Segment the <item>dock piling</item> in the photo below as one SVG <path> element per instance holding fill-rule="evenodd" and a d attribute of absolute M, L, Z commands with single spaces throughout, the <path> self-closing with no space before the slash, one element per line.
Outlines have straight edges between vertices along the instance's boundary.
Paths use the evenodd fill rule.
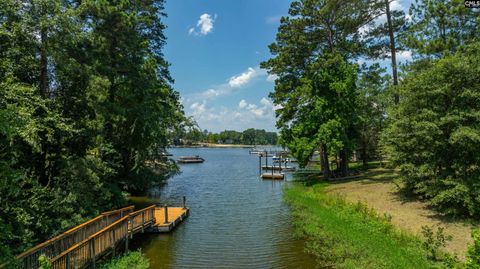
<path fill-rule="evenodd" d="M 165 224 L 169 223 L 168 220 L 168 208 L 167 204 L 165 204 L 164 209 L 164 218 L 165 218 L 164 222 Z"/>
<path fill-rule="evenodd" d="M 183 209 L 186 209 L 186 196 L 183 196 Z"/>

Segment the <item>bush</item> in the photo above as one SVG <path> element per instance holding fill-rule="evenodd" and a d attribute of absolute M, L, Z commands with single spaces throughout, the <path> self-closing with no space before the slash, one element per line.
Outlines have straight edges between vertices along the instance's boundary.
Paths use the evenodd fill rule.
<path fill-rule="evenodd" d="M 121 257 L 114 259 L 101 267 L 101 269 L 147 269 L 150 267 L 148 259 L 144 256 L 142 252 L 139 250 L 140 251 L 135 251 L 126 253 L 126 254 Z"/>
<path fill-rule="evenodd" d="M 480 267 L 480 231 L 475 229 L 472 233 L 473 243 L 468 249 L 466 257 L 466 261 L 465 268 L 468 269 L 479 269 Z"/>
<path fill-rule="evenodd" d="M 464 215 L 480 217 L 480 158 L 480 109 L 478 105 L 480 98 L 480 85 L 478 77 L 480 70 L 480 43 L 462 49 L 456 54 L 437 61 L 433 61 L 420 71 L 415 71 L 408 74 L 399 88 L 401 99 L 400 103 L 392 115 L 392 123 L 386 130 L 383 136 L 384 150 L 391 159 L 393 163 L 399 166 L 406 190 L 419 195 L 423 198 L 430 200 L 432 205 L 444 213 L 451 215 Z"/>

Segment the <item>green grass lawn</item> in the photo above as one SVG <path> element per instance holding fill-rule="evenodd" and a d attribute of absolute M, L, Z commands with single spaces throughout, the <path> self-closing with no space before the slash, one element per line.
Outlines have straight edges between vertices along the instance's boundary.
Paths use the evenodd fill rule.
<path fill-rule="evenodd" d="M 297 182 L 285 188 L 285 200 L 292 207 L 297 234 L 306 240 L 306 250 L 317 257 L 319 268 L 394 268 L 398 269 L 405 268 L 442 268 L 441 264 L 437 264 L 427 259 L 427 253 L 423 250 L 421 241 L 417 238 L 394 229 L 387 216 L 380 216 L 363 204 L 348 204 L 344 199 L 325 193 L 325 187 L 329 183 L 309 182 Z"/>

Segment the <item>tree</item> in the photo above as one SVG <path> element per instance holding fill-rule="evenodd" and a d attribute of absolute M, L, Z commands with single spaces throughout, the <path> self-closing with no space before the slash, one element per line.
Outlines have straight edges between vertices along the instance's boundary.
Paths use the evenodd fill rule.
<path fill-rule="evenodd" d="M 464 7 L 464 1 L 458 0 L 428 0 L 430 1 L 417 0 L 411 7 L 409 12 L 411 19 L 408 24 L 407 30 L 408 32 L 404 39 L 404 43 L 413 50 L 420 56 L 438 58 L 455 52 L 460 46 L 471 42 L 478 39 L 480 35 L 479 21 L 480 13 L 479 9 L 470 9 Z"/>
<path fill-rule="evenodd" d="M 390 77 L 384 74 L 386 69 L 380 68 L 379 64 L 374 64 L 370 66 L 363 65 L 357 84 L 360 92 L 357 105 L 358 109 L 359 119 L 357 128 L 359 133 L 359 140 L 358 142 L 360 154 L 364 167 L 367 167 L 369 161 L 379 156 L 379 145 L 380 135 L 387 122 L 387 108 L 392 106 L 388 90 Z"/>
<path fill-rule="evenodd" d="M 368 45 L 368 49 L 367 56 L 376 59 L 384 59 L 390 57 L 391 61 L 393 84 L 394 86 L 398 85 L 398 71 L 396 55 L 398 51 L 402 50 L 405 48 L 399 45 L 397 41 L 396 35 L 403 33 L 406 21 L 404 12 L 400 10 L 390 10 L 390 0 L 385 0 L 383 9 L 386 17 L 386 22 L 382 23 L 371 28 L 366 34 L 367 38 L 366 41 Z M 394 94 L 394 103 L 398 105 L 399 99 L 398 94 Z"/>
<path fill-rule="evenodd" d="M 478 74 L 480 70 L 480 44 L 476 43 L 461 49 L 454 55 L 447 56 L 442 59 L 430 62 L 422 71 L 415 71 L 408 74 L 399 88 L 402 98 L 397 109 L 391 114 L 392 123 L 387 129 L 384 136 L 386 150 L 394 164 L 399 166 L 407 190 L 422 196 L 427 199 L 438 209 L 448 214 L 457 215 L 468 215 L 476 217 L 480 215 L 479 199 L 480 193 L 479 183 L 480 167 L 480 160 L 478 152 L 480 151 L 480 123 L 478 101 L 480 97 L 480 92 Z"/>
<path fill-rule="evenodd" d="M 161 177 L 151 174 L 144 161 L 158 157 L 158 150 L 166 147 L 168 143 L 168 130 L 184 119 L 180 107 L 178 93 L 173 90 L 170 84 L 172 80 L 168 70 L 168 63 L 163 59 L 162 49 L 165 43 L 165 37 L 163 33 L 165 26 L 162 22 L 163 10 L 163 0 L 151 0 L 149 1 L 83 1 L 80 7 L 86 28 L 91 29 L 91 54 L 89 60 L 95 72 L 95 80 L 102 83 L 96 93 L 103 97 L 96 100 L 97 113 L 103 120 L 103 147 L 108 150 L 103 150 L 104 157 L 119 165 L 114 181 L 125 189 L 136 192 L 143 192 L 156 182 L 169 175 L 169 172 Z"/>
<path fill-rule="evenodd" d="M 3 232 L 0 236 L 0 263 L 33 245 L 71 227 L 100 212 L 124 205 L 128 193 L 141 192 L 163 180 L 175 171 L 174 166 L 162 156 L 164 170 L 156 171 L 147 166 L 149 160 L 159 157 L 169 141 L 170 134 L 184 118 L 178 95 L 172 88 L 167 63 L 163 60 L 162 49 L 165 43 L 163 18 L 163 1 L 54 1 L 38 0 L 24 1 L 0 0 L 0 171 L 0 226 Z"/>
<path fill-rule="evenodd" d="M 355 65 L 348 62 L 363 53 L 364 49 L 359 33 L 359 29 L 373 21 L 381 12 L 378 1 L 334 1 L 306 0 L 292 2 L 289 12 L 290 17 L 282 18 L 276 40 L 269 48 L 274 57 L 260 65 L 271 73 L 278 76 L 275 85 L 275 91 L 270 95 L 275 104 L 283 108 L 277 110 L 277 126 L 281 131 L 282 142 L 290 149 L 301 166 L 305 166 L 313 152 L 318 148 L 322 148 L 322 169 L 326 178 L 330 177 L 328 157 L 329 152 L 340 155 L 341 163 L 340 174 L 346 175 L 348 156 L 352 150 L 355 137 L 354 125 L 356 121 L 355 104 L 357 96 L 356 81 L 357 69 Z"/>

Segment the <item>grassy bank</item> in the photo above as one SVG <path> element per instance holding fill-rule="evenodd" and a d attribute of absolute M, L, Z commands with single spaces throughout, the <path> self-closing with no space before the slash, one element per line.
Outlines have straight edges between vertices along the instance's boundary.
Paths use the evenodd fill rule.
<path fill-rule="evenodd" d="M 418 238 L 399 231 L 393 227 L 388 216 L 380 216 L 362 203 L 349 203 L 338 196 L 327 194 L 324 189 L 330 184 L 326 183 L 298 182 L 286 188 L 285 193 L 286 202 L 292 207 L 293 211 L 296 229 L 299 236 L 306 239 L 306 250 L 317 257 L 319 267 L 338 268 L 424 268 L 441 267 L 440 263 L 436 264 L 427 259 L 427 254 L 422 247 L 422 243 Z"/>

